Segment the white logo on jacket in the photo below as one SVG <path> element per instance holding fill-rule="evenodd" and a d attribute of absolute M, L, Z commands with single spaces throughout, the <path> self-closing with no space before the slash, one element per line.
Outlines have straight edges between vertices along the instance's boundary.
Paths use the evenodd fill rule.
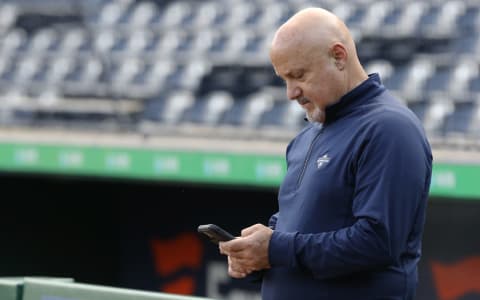
<path fill-rule="evenodd" d="M 318 158 L 316 162 L 317 164 L 317 169 L 319 169 L 323 167 L 327 164 L 328 164 L 330 160 L 330 156 L 329 158 L 328 154 L 326 154 Z"/>

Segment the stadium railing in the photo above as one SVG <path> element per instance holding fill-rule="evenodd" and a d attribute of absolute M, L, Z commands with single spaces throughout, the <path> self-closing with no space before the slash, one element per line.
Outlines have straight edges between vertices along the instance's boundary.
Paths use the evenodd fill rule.
<path fill-rule="evenodd" d="M 184 296 L 158 292 L 152 292 L 132 289 L 120 288 L 91 284 L 77 283 L 68 278 L 33 278 L 26 277 L 24 278 L 0 278 L 0 299 L 5 300 L 76 300 L 80 299 L 91 300 L 188 300 L 213 300 L 213 299 L 189 296 Z"/>

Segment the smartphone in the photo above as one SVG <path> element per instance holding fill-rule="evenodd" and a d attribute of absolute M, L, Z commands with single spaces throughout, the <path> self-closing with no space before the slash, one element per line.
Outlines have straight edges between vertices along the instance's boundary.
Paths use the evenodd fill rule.
<path fill-rule="evenodd" d="M 235 237 L 230 233 L 218 226 L 214 224 L 206 224 L 204 225 L 200 225 L 198 228 L 198 232 L 204 235 L 211 241 L 216 244 L 217 244 L 221 241 L 228 241 L 234 239 Z"/>

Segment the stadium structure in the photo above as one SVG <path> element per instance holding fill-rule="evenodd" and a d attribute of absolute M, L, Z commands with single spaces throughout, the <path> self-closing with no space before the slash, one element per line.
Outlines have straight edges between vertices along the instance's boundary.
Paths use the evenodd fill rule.
<path fill-rule="evenodd" d="M 199 224 L 216 223 L 237 233 L 244 227 L 258 222 L 265 223 L 276 208 L 276 191 L 285 173 L 284 151 L 291 138 L 305 125 L 304 112 L 298 104 L 286 98 L 284 83 L 274 74 L 267 53 L 275 29 L 297 11 L 308 6 L 324 7 L 341 17 L 351 29 L 361 61 L 369 73 L 378 72 L 386 86 L 403 101 L 422 121 L 434 151 L 434 166 L 417 300 L 480 299 L 480 241 L 478 235 L 480 208 L 480 0 L 380 1 L 376 0 L 322 1 L 292 0 L 2 0 L 0 4 L 0 174 L 4 187 L 5 211 L 2 227 L 5 245 L 0 248 L 0 295 L 24 288 L 24 299 L 129 299 L 129 292 L 150 299 L 184 294 L 219 299 L 259 299 L 258 284 L 227 278 L 226 262 L 215 247 L 195 233 Z"/>

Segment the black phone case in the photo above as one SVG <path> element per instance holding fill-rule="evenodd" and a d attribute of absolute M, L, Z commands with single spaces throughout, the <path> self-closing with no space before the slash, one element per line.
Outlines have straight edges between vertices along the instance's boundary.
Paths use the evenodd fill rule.
<path fill-rule="evenodd" d="M 218 226 L 214 224 L 206 224 L 204 225 L 200 225 L 198 228 L 198 232 L 205 235 L 209 240 L 216 244 L 221 241 L 228 241 L 234 239 L 235 237 L 231 234 L 225 230 Z"/>

